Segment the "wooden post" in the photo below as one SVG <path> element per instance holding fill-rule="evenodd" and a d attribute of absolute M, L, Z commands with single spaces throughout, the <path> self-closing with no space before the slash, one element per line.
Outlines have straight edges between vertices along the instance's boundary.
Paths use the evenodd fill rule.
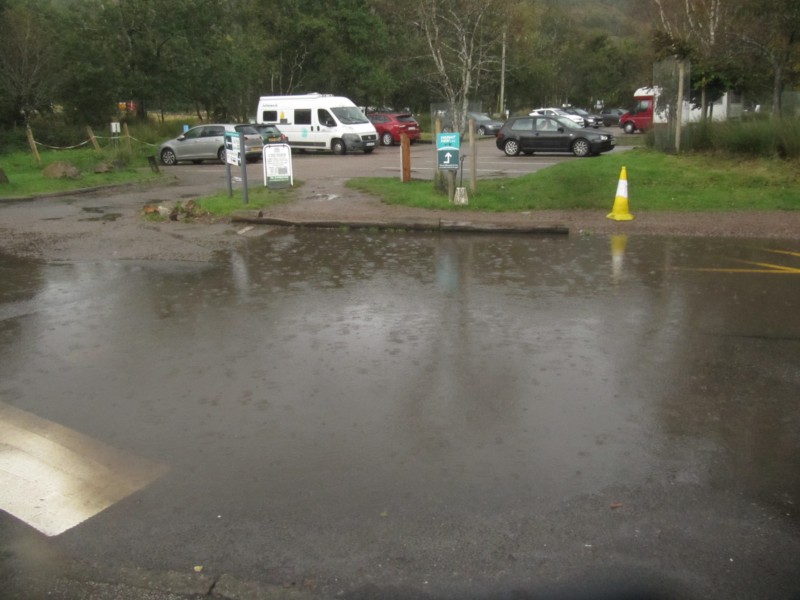
<path fill-rule="evenodd" d="M 128 127 L 126 122 L 125 123 L 124 121 L 122 125 L 125 139 L 126 149 L 129 153 L 132 151 L 131 144 L 131 140 Z"/>
<path fill-rule="evenodd" d="M 675 141 L 675 149 L 676 153 L 680 153 L 681 149 L 681 135 L 683 115 L 684 93 L 685 61 L 681 60 L 678 63 L 678 96 L 676 106 Z"/>
<path fill-rule="evenodd" d="M 33 155 L 38 165 L 41 161 L 40 156 L 36 147 L 35 141 L 30 127 L 29 125 L 26 125 L 26 134 L 28 141 L 30 147 Z"/>
<path fill-rule="evenodd" d="M 93 145 L 95 150 L 99 152 L 100 148 L 97 140 L 90 126 L 87 126 L 86 129 L 90 139 Z"/>
<path fill-rule="evenodd" d="M 475 122 L 474 118 L 470 118 L 469 135 L 470 166 L 470 192 L 475 193 L 477 185 L 477 147 L 475 137 Z"/>
<path fill-rule="evenodd" d="M 444 179 L 442 171 L 439 169 L 438 158 L 438 136 L 441 131 L 441 118 L 436 118 L 434 126 L 434 137 L 433 141 L 434 159 L 435 170 L 434 173 L 434 189 L 438 191 L 444 191 Z M 452 200 L 452 195 L 450 197 Z"/>
<path fill-rule="evenodd" d="M 448 194 L 448 198 L 451 203 L 454 201 L 455 194 L 456 180 L 456 175 L 457 171 L 453 169 L 448 169 L 447 172 Z"/>
<path fill-rule="evenodd" d="M 401 182 L 409 182 L 411 179 L 411 170 L 410 147 L 410 141 L 407 135 L 405 133 L 401 135 Z"/>

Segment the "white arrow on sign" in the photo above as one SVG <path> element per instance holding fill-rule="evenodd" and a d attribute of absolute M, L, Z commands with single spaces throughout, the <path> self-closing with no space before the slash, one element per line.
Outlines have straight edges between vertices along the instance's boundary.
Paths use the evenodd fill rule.
<path fill-rule="evenodd" d="M 452 155 L 451 153 L 446 153 L 445 155 L 446 161 L 445 159 L 444 164 L 448 164 L 450 163 L 450 159 Z"/>

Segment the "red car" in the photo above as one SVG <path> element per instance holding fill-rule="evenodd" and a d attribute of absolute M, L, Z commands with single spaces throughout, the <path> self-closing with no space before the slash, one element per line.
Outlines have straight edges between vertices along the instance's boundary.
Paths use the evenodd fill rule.
<path fill-rule="evenodd" d="M 413 143 L 419 139 L 421 130 L 419 125 L 411 113 L 399 113 L 378 112 L 374 113 L 370 113 L 366 116 L 371 122 L 377 131 L 381 144 L 388 146 L 401 141 L 401 135 L 405 133 L 409 138 L 410 142 Z"/>

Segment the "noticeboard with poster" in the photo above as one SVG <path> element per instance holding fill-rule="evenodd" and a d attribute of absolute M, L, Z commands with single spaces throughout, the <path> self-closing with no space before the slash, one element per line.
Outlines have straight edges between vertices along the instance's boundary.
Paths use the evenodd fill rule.
<path fill-rule="evenodd" d="M 263 149 L 263 157 L 264 185 L 271 189 L 279 189 L 293 186 L 293 178 L 291 149 L 288 144 L 266 144 Z"/>

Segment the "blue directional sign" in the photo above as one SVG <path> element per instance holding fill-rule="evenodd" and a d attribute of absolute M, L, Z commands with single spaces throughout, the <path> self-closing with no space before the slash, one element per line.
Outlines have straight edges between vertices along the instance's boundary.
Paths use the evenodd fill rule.
<path fill-rule="evenodd" d="M 437 147 L 438 169 L 452 169 L 457 170 L 460 165 L 460 133 L 439 133 L 437 136 Z"/>

